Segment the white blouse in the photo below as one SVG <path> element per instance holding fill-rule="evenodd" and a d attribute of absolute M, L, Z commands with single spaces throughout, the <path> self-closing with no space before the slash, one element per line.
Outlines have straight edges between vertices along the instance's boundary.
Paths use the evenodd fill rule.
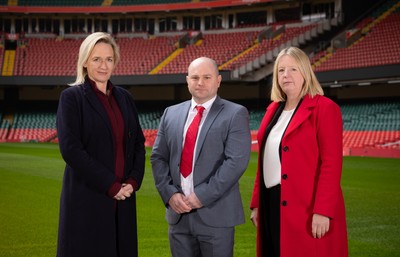
<path fill-rule="evenodd" d="M 293 114 L 295 109 L 291 110 L 283 111 L 279 118 L 277 122 L 271 130 L 268 136 L 265 146 L 264 150 L 263 163 L 263 175 L 265 185 L 268 189 L 281 183 L 281 164 L 279 154 L 279 148 L 280 144 L 283 134 L 286 129 Z"/>

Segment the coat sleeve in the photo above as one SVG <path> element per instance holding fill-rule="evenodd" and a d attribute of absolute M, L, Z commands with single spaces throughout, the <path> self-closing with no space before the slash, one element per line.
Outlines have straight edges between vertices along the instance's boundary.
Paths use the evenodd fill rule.
<path fill-rule="evenodd" d="M 82 133 L 82 111 L 80 108 L 82 99 L 80 93 L 77 88 L 69 88 L 61 93 L 58 110 L 57 111 L 57 132 L 59 140 L 59 146 L 61 154 L 67 165 L 72 168 L 75 173 L 94 188 L 103 193 L 107 192 L 115 180 L 115 177 L 113 172 L 90 156 L 85 149 Z"/>
<path fill-rule="evenodd" d="M 317 115 L 317 138 L 319 147 L 320 163 L 314 208 L 313 212 L 333 218 L 336 211 L 337 204 L 341 194 L 340 183 L 342 171 L 342 151 L 343 131 L 342 116 L 338 105 L 326 98 L 321 98 Z"/>
<path fill-rule="evenodd" d="M 253 191 L 251 200 L 250 205 L 250 209 L 258 208 L 259 207 L 260 189 L 260 178 L 259 169 L 258 167 L 255 179 Z"/>
<path fill-rule="evenodd" d="M 128 153 L 128 160 L 131 160 L 133 162 L 132 169 L 129 170 L 127 174 L 127 181 L 135 181 L 136 185 L 135 190 L 138 190 L 140 187 L 144 176 L 145 166 L 145 156 L 146 152 L 144 144 L 145 142 L 145 138 L 139 121 L 138 112 L 132 96 L 130 93 L 127 93 L 130 106 L 133 113 L 134 117 L 129 117 L 134 120 L 133 127 L 129 127 L 128 136 L 127 142 L 133 142 L 134 140 L 133 151 Z M 126 149 L 130 149 L 129 147 Z"/>

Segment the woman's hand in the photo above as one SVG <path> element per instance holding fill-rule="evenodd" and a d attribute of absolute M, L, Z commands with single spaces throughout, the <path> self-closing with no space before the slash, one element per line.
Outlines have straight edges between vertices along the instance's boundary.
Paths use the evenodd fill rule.
<path fill-rule="evenodd" d="M 250 218 L 252 222 L 255 227 L 258 227 L 258 208 L 256 208 L 252 209 L 252 210 Z"/>
<path fill-rule="evenodd" d="M 329 217 L 318 214 L 314 214 L 312 220 L 312 234 L 314 238 L 321 238 L 329 231 L 330 221 Z"/>
<path fill-rule="evenodd" d="M 125 199 L 130 197 L 131 196 L 133 192 L 133 188 L 131 184 L 122 184 L 122 186 L 118 193 L 114 196 L 114 199 L 119 200 L 125 200 Z"/>

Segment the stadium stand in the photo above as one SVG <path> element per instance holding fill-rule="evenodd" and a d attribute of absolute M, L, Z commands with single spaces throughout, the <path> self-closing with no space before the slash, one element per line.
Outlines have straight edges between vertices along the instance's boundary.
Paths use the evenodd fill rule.
<path fill-rule="evenodd" d="M 0 109 L 0 142 L 4 142 L 5 141 L 8 130 L 8 124 L 6 120 L 3 120 L 3 115 L 2 110 Z M 0 108 L 1 108 L 3 107 L 0 106 Z"/>
<path fill-rule="evenodd" d="M 319 59 L 314 56 L 315 66 L 316 66 L 315 71 L 318 72 L 332 70 L 345 70 L 351 68 L 356 68 L 387 65 L 400 63 L 400 33 L 398 33 L 400 30 L 400 2 L 398 2 L 386 11 L 380 9 L 373 14 L 373 16 L 381 13 L 377 18 L 367 17 L 356 26 L 361 30 L 366 31 L 364 35 L 353 44 L 345 48 L 339 48 L 330 52 L 324 51 L 318 54 Z M 320 59 L 320 63 L 316 62 Z M 380 46 L 385 45 L 385 47 Z"/>
<path fill-rule="evenodd" d="M 147 74 L 161 62 L 169 56 L 176 48 L 177 41 L 182 36 L 178 35 L 173 36 L 163 36 L 144 38 L 119 38 L 118 41 L 121 51 L 121 56 L 123 56 L 120 63 L 115 70 L 115 75 Z"/>
<path fill-rule="evenodd" d="M 118 40 L 123 58 L 115 71 L 115 75 L 147 74 L 160 63 L 169 58 L 167 64 L 157 73 L 167 74 L 185 73 L 188 65 L 195 56 L 208 56 L 216 60 L 222 69 L 234 69 L 271 50 L 311 30 L 316 25 L 308 25 L 296 27 L 290 27 L 275 38 L 270 40 L 264 40 L 259 44 L 255 42 L 260 32 L 264 27 L 260 27 L 254 31 L 237 31 L 211 32 L 204 34 L 203 38 L 184 48 L 182 53 L 169 59 L 177 48 L 179 39 L 185 34 L 169 36 L 152 36 L 147 38 L 141 37 L 118 36 Z M 27 38 L 25 44 L 17 48 L 14 75 L 19 76 L 71 76 L 75 74 L 76 54 L 82 41 L 78 39 L 62 39 L 55 37 L 51 38 Z"/>
<path fill-rule="evenodd" d="M 5 142 L 6 140 L 7 134 L 9 130 L 9 122 L 6 120 L 2 120 L 0 124 L 0 142 Z"/>
<path fill-rule="evenodd" d="M 142 129 L 148 129 L 150 130 L 159 128 L 158 127 L 159 121 L 162 115 L 163 111 L 164 110 L 155 110 L 153 111 L 144 111 L 140 112 L 139 117 L 140 123 L 142 127 Z"/>
<path fill-rule="evenodd" d="M 269 39 L 264 39 L 260 42 L 255 42 L 252 48 L 240 55 L 226 63 L 222 65 L 222 69 L 226 69 L 230 70 L 238 68 L 255 59 L 262 56 L 262 55 L 267 53 L 278 47 L 278 48 L 282 45 L 287 45 L 286 43 L 291 41 L 303 34 L 303 38 L 305 33 L 309 31 L 316 26 L 315 24 L 309 25 L 302 25 L 295 27 L 287 27 L 284 31 L 273 38 Z M 272 62 L 272 55 L 271 60 Z"/>
<path fill-rule="evenodd" d="M 4 52 L 4 48 L 1 44 L 0 47 L 0 70 L 2 71 L 3 62 Z"/>
<path fill-rule="evenodd" d="M 103 2 L 103 0 L 79 1 L 81 0 L 37 0 L 33 1 L 27 0 L 18 0 L 18 6 L 101 6 Z"/>
<path fill-rule="evenodd" d="M 55 38 L 28 38 L 25 45 L 23 45 L 17 48 L 16 61 L 14 71 L 14 76 L 71 76 L 76 73 L 77 51 L 78 53 L 81 40 L 69 39 L 60 40 Z"/>
<path fill-rule="evenodd" d="M 140 5 L 159 4 L 163 4 L 180 3 L 191 2 L 191 0 L 150 0 L 113 0 L 112 3 L 112 5 Z"/>
<path fill-rule="evenodd" d="M 207 56 L 214 59 L 218 65 L 220 65 L 228 61 L 232 58 L 244 51 L 253 45 L 253 43 L 256 38 L 259 31 L 229 32 L 229 30 L 222 32 L 208 32 L 207 34 L 203 34 L 203 38 L 190 45 L 187 45 L 183 52 L 174 59 L 159 72 L 160 74 L 181 73 L 187 73 L 187 68 L 191 60 L 196 56 Z"/>
<path fill-rule="evenodd" d="M 354 103 L 341 105 L 344 127 L 344 147 L 349 148 L 363 147 L 382 148 L 400 149 L 400 102 L 375 102 L 374 104 L 368 103 Z"/>
<path fill-rule="evenodd" d="M 380 149 L 393 149 L 400 150 L 400 101 L 365 101 L 354 103 L 344 103 L 340 105 L 342 111 L 344 132 L 343 133 L 343 144 L 346 152 L 359 148 Z M 20 111 L 15 114 L 13 123 L 10 129 L 8 130 L 9 125 L 7 120 L 3 120 L 1 124 L 0 135 L 0 139 L 15 142 L 33 141 L 38 142 L 46 142 L 53 141 L 56 137 L 55 117 L 56 117 L 55 111 L 51 112 L 47 111 L 42 111 L 38 108 L 34 108 L 30 111 Z M 146 146 L 152 146 L 156 137 L 159 120 L 163 110 L 149 110 L 139 112 L 139 117 L 146 139 Z M 250 109 L 250 128 L 255 136 L 256 132 L 265 113 L 265 110 L 256 109 Z"/>
<path fill-rule="evenodd" d="M 133 38 L 129 36 L 117 35 L 121 50 L 124 57 L 116 71 L 116 75 L 133 75 L 148 74 L 162 62 L 167 61 L 157 74 L 168 74 L 185 73 L 187 65 L 194 56 L 206 55 L 216 60 L 221 69 L 228 70 L 234 70 L 270 51 L 282 48 L 280 46 L 293 45 L 294 39 L 298 42 L 298 38 L 315 29 L 316 24 L 288 24 L 283 32 L 275 37 L 256 42 L 265 26 L 258 27 L 253 31 L 227 30 L 215 32 L 211 31 L 203 32 L 203 38 L 186 46 L 176 57 L 170 57 L 178 47 L 178 41 L 184 34 L 169 36 L 150 36 L 142 33 Z M 316 68 L 316 72 L 331 70 L 373 66 L 400 63 L 400 34 L 395 32 L 400 31 L 400 13 L 396 11 L 389 15 L 385 12 L 378 17 L 380 22 L 371 22 L 372 17 L 368 17 L 358 24 L 363 29 L 373 23 L 374 27 L 369 27 L 369 33 L 351 46 L 333 51 L 324 50 L 314 55 L 312 60 Z M 13 75 L 18 76 L 71 76 L 75 73 L 76 53 L 82 40 L 78 39 L 68 39 L 49 35 L 50 38 L 27 38 L 26 43 L 17 48 Z M 384 43 L 389 45 L 372 55 L 369 53 Z M 275 29 L 279 27 L 278 23 L 272 25 Z"/>
<path fill-rule="evenodd" d="M 18 107 L 16 112 L 12 116 L 10 125 L 6 124 L 4 125 L 9 127 L 9 129 L 6 133 L 7 135 L 6 140 L 10 142 L 28 142 L 32 141 L 37 142 L 48 142 L 56 138 L 56 114 L 55 109 L 56 103 L 51 104 L 40 102 L 41 103 L 28 102 Z"/>
<path fill-rule="evenodd" d="M 166 75 L 180 77 L 187 72 L 187 67 L 191 60 L 199 56 L 207 56 L 216 60 L 222 73 L 228 71 L 232 80 L 227 83 L 244 83 L 248 77 L 232 76 L 234 72 L 247 64 L 252 62 L 253 68 L 245 71 L 251 77 L 260 68 L 272 64 L 277 52 L 284 47 L 294 45 L 307 49 L 316 72 L 320 73 L 400 64 L 400 0 L 382 0 L 378 8 L 362 15 L 352 27 L 340 27 L 343 45 L 335 45 L 335 35 L 326 28 L 320 26 L 325 20 L 304 20 L 288 16 L 286 20 L 269 20 L 268 22 L 240 23 L 233 25 L 236 21 L 230 20 L 235 11 L 229 8 L 226 14 L 220 15 L 226 22 L 206 29 L 194 30 L 178 26 L 176 31 L 171 31 L 169 27 L 162 31 L 147 31 L 148 21 L 176 15 L 177 24 L 186 15 L 194 15 L 189 11 L 180 11 L 171 15 L 171 11 L 157 17 L 159 9 L 143 20 L 146 25 L 135 26 L 135 19 L 148 14 L 124 13 L 123 18 L 130 17 L 130 28 L 114 34 L 121 50 L 121 61 L 113 74 L 117 77 L 127 77 L 132 80 L 139 78 L 149 79 L 154 74 L 162 79 Z M 0 33 L 0 64 L 3 78 L 13 76 L 17 79 L 24 78 L 28 79 L 68 77 L 72 79 L 76 72 L 77 53 L 82 40 L 87 34 L 80 31 L 63 34 L 56 32 L 43 31 L 30 24 L 30 33 L 22 32 L 17 44 L 11 46 L 4 44 L 5 33 Z M 370 98 L 363 101 L 337 101 L 341 106 L 344 124 L 343 142 L 345 155 L 365 155 L 367 151 L 373 151 L 376 155 L 387 150 L 394 150 L 400 154 L 400 101 L 387 93 L 386 101 Z M 55 108 L 31 105 L 20 101 L 16 111 L 5 116 L 3 103 L 0 98 L 0 142 L 6 141 L 17 142 L 27 141 L 42 142 L 57 142 L 55 123 Z M 159 0 L 96 0 L 88 1 L 68 0 L 8 1 L 0 0 L 0 6 L 7 6 L 11 2 L 22 7 L 81 7 L 85 6 L 94 7 L 108 6 L 113 7 L 143 5 L 163 5 L 184 3 L 215 2 L 219 1 Z M 146 146 L 152 146 L 156 136 L 158 124 L 163 108 L 152 108 L 139 111 L 139 117 L 146 139 Z M 250 117 L 250 125 L 254 139 L 265 111 L 249 105 Z M 269 73 L 254 81 L 260 93 L 264 88 L 259 85 L 268 83 Z M 108 22 L 108 29 L 114 31 L 113 22 L 119 19 L 120 12 L 102 20 Z M 170 94 L 177 99 L 183 95 L 177 85 Z M 325 91 L 329 97 L 335 98 L 335 90 L 327 86 Z M 218 9 L 202 9 L 206 16 L 212 16 Z M 285 9 L 277 8 L 274 14 L 281 16 L 286 14 Z M 91 31 L 96 27 L 94 17 L 91 21 Z M 298 13 L 299 9 L 290 8 L 290 14 Z M 267 61 L 256 65 L 264 55 Z M 0 96 L 5 101 L 5 89 Z M 258 9 L 249 5 L 242 8 Z M 391 81 L 398 81 L 400 74 Z M 72 24 L 73 18 L 66 16 Z M 38 23 L 41 18 L 35 15 Z M 132 85 L 125 84 L 128 88 Z"/>

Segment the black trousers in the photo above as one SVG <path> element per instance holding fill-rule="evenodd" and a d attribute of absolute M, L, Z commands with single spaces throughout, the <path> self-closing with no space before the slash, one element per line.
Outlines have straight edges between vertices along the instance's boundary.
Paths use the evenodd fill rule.
<path fill-rule="evenodd" d="M 262 198 L 262 216 L 261 228 L 263 233 L 262 254 L 263 257 L 280 257 L 280 202 L 281 188 L 280 184 L 271 188 L 264 188 L 265 195 Z"/>

